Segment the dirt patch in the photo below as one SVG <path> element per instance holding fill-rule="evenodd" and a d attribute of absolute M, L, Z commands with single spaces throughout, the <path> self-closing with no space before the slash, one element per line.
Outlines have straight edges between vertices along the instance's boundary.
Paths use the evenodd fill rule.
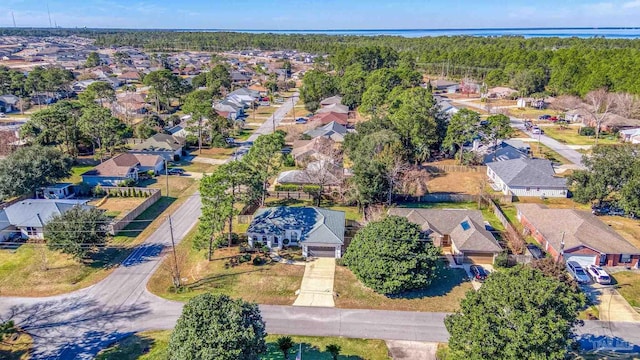
<path fill-rule="evenodd" d="M 143 202 L 147 198 L 136 198 L 132 197 L 128 198 L 120 198 L 110 197 L 102 204 L 97 208 L 104 210 L 108 213 L 118 213 L 122 216 L 135 208 Z M 99 201 L 93 201 L 90 205 L 94 205 Z"/>
<path fill-rule="evenodd" d="M 484 172 L 458 172 L 454 173 L 433 174 L 428 183 L 428 189 L 430 193 L 440 193 L 445 192 L 449 193 L 470 194 L 479 194 L 481 187 L 486 185 L 486 176 Z"/>

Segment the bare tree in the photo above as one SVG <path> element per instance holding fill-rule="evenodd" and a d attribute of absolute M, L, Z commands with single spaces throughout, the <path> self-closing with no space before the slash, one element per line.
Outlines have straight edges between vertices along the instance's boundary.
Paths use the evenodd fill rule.
<path fill-rule="evenodd" d="M 614 94 L 616 106 L 614 110 L 615 113 L 626 118 L 637 118 L 640 113 L 640 99 L 637 95 L 626 93 L 618 93 Z"/>
<path fill-rule="evenodd" d="M 584 108 L 591 116 L 595 123 L 596 132 L 595 143 L 597 146 L 602 123 L 607 117 L 616 107 L 616 99 L 614 94 L 609 93 L 606 89 L 603 88 L 595 90 L 588 93 L 585 98 L 586 102 Z"/>
<path fill-rule="evenodd" d="M 428 194 L 428 182 L 430 178 L 429 173 L 425 170 L 421 169 L 416 166 L 412 166 L 404 171 L 402 178 L 401 177 L 399 187 L 403 194 L 412 196 L 416 197 L 420 197 Z"/>
<path fill-rule="evenodd" d="M 304 172 L 305 176 L 310 184 L 316 185 L 320 187 L 319 192 L 316 197 L 317 206 L 319 206 L 322 195 L 326 187 L 332 185 L 340 185 L 343 178 L 343 167 L 330 161 L 325 159 L 326 160 L 319 160 L 308 164 Z"/>
<path fill-rule="evenodd" d="M 566 95 L 562 95 L 555 98 L 550 107 L 557 112 L 558 116 L 562 119 L 566 119 L 566 113 L 577 109 L 583 104 L 580 98 L 576 96 Z M 566 128 L 566 125 L 561 123 L 561 128 Z"/>
<path fill-rule="evenodd" d="M 19 140 L 16 136 L 14 132 L 5 130 L 0 130 L 0 156 L 6 156 L 14 151 L 14 146 L 11 144 Z"/>
<path fill-rule="evenodd" d="M 188 259 L 188 251 L 180 247 L 175 247 L 175 256 L 166 256 L 161 265 L 160 270 L 165 275 L 170 277 L 175 290 L 177 291 L 182 284 L 182 280 L 178 271 L 183 268 L 186 263 Z M 169 248 L 165 251 L 174 251 Z"/>

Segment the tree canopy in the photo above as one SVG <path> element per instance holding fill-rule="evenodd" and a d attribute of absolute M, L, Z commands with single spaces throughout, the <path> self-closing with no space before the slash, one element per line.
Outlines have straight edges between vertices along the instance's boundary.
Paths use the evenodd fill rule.
<path fill-rule="evenodd" d="M 83 258 L 98 247 L 106 242 L 109 219 L 104 215 L 103 211 L 96 208 L 85 209 L 80 206 L 76 206 L 62 214 L 53 216 L 46 224 L 44 228 L 44 235 L 47 240 L 47 247 L 52 250 L 55 250 L 72 255 L 77 258 Z"/>
<path fill-rule="evenodd" d="M 42 187 L 54 183 L 71 175 L 71 171 L 72 159 L 54 148 L 38 146 L 32 146 L 19 149 L 9 155 L 6 159 L 0 160 L 0 199 L 15 196 L 32 193 Z"/>
<path fill-rule="evenodd" d="M 492 273 L 478 291 L 469 291 L 462 301 L 460 310 L 445 319 L 445 325 L 450 335 L 449 348 L 454 358 L 483 360 L 488 359 L 564 359 L 571 341 L 571 330 L 577 318 L 578 311 L 585 303 L 585 296 L 553 277 L 546 276 L 541 272 L 524 265 Z"/>
<path fill-rule="evenodd" d="M 234 300 L 226 295 L 217 295 L 206 293 L 193 298 L 184 306 L 183 311 L 169 340 L 168 353 L 168 360 L 230 360 L 243 359 L 250 360 L 259 359 L 259 354 L 266 352 L 265 335 L 265 324 L 262 319 L 257 305 L 239 300 Z"/>
<path fill-rule="evenodd" d="M 420 230 L 418 225 L 411 223 L 405 217 L 389 216 L 382 220 L 369 223 L 356 234 L 346 252 L 343 261 L 363 284 L 377 292 L 384 294 L 395 294 L 414 289 L 427 287 L 434 278 L 437 260 L 440 253 L 438 249 L 428 242 L 420 241 Z"/>

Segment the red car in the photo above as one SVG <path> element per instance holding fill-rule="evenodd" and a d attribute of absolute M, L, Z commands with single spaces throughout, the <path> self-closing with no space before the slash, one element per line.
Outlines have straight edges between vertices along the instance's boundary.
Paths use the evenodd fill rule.
<path fill-rule="evenodd" d="M 553 122 L 557 122 L 559 120 L 558 117 L 554 116 L 553 115 L 550 119 L 549 117 L 549 121 Z"/>

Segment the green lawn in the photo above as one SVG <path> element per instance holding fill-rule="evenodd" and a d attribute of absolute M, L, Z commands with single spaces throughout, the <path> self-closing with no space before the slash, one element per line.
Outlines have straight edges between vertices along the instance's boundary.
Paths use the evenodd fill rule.
<path fill-rule="evenodd" d="M 291 336 L 293 341 L 297 345 L 290 352 L 289 359 L 293 359 L 302 343 L 302 360 L 332 360 L 331 356 L 326 350 L 327 344 L 335 344 L 341 347 L 340 360 L 386 360 L 390 359 L 387 354 L 388 350 L 384 341 L 380 340 L 353 339 L 333 337 L 319 337 Z M 162 331 L 150 331 L 134 334 L 114 344 L 97 355 L 96 360 L 163 360 L 167 358 L 168 346 L 171 331 L 166 330 Z M 266 337 L 267 345 L 267 353 L 260 357 L 264 360 L 281 360 L 283 356 L 276 343 L 280 335 L 270 335 Z"/>
<path fill-rule="evenodd" d="M 571 145 L 595 145 L 595 136 L 583 136 L 578 134 L 578 128 L 576 127 L 561 128 L 558 126 L 546 126 L 542 128 L 547 136 L 559 141 L 559 142 Z M 619 143 L 619 140 L 615 134 L 611 134 L 601 133 L 598 142 L 600 144 L 615 144 Z"/>
<path fill-rule="evenodd" d="M 82 182 L 82 179 L 81 174 L 93 168 L 94 168 L 94 166 L 90 166 L 81 165 L 77 166 L 73 166 L 71 170 L 72 171 L 72 175 L 68 178 L 61 181 L 61 182 L 65 182 L 74 183 L 74 184 Z"/>
<path fill-rule="evenodd" d="M 628 271 L 620 272 L 611 275 L 615 280 L 617 284 L 617 289 L 622 296 L 628 301 L 631 306 L 638 308 L 640 308 L 640 274 Z"/>

